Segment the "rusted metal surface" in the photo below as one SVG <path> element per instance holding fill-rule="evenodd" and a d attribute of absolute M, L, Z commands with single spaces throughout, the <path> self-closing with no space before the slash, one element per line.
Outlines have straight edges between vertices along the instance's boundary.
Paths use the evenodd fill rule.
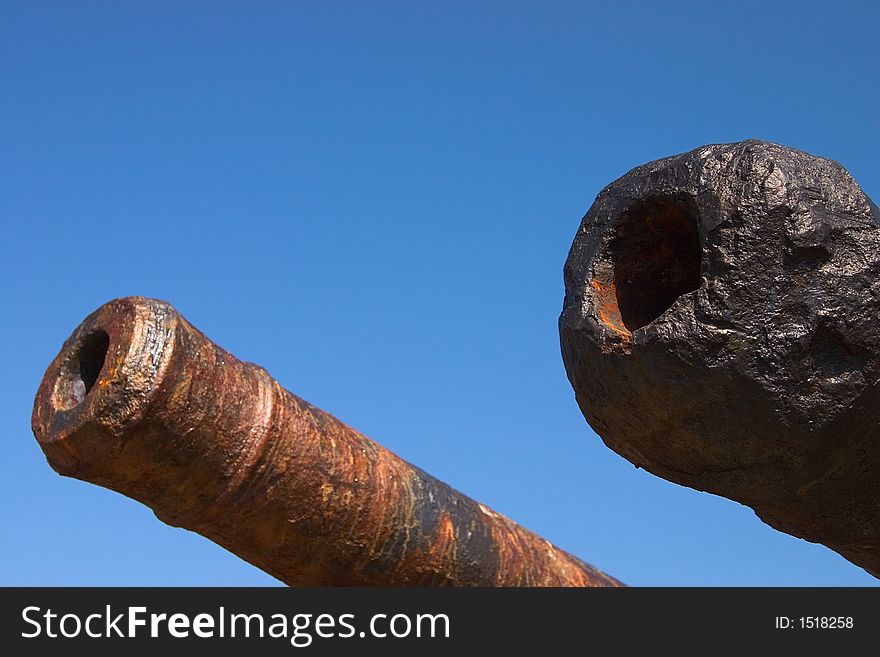
<path fill-rule="evenodd" d="M 46 372 L 34 403 L 33 430 L 50 464 L 59 473 L 111 488 L 148 505 L 163 522 L 198 532 L 290 585 L 619 586 L 619 582 L 416 468 L 328 414 L 288 392 L 257 365 L 241 362 L 206 338 L 166 302 L 134 297 L 110 301 L 86 319 L 74 332 Z"/>
<path fill-rule="evenodd" d="M 642 468 L 677 483 L 729 497 L 753 508 L 761 519 L 777 529 L 827 546 L 880 577 L 880 225 L 880 211 L 844 168 L 834 162 L 776 144 L 753 140 L 710 146 L 640 166 L 603 189 L 582 222 L 565 266 L 566 298 L 560 321 L 561 346 L 567 372 L 584 416 L 609 447 Z"/>

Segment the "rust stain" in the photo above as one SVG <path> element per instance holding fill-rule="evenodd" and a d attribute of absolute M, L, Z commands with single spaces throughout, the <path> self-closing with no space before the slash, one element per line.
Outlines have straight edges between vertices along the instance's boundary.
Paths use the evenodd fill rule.
<path fill-rule="evenodd" d="M 626 340 L 631 339 L 631 333 L 623 323 L 618 304 L 615 279 L 594 276 L 591 281 L 591 285 L 594 291 L 597 310 L 601 321 L 607 328 Z"/>

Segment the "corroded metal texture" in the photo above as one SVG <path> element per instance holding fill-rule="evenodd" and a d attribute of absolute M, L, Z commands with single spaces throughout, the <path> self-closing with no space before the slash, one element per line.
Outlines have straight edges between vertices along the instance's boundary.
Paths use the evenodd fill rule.
<path fill-rule="evenodd" d="M 880 577 L 880 270 L 880 212 L 840 164 L 772 143 L 750 141 L 706 147 L 638 167 L 602 190 L 580 226 L 565 267 L 566 296 L 560 321 L 561 353 L 583 415 L 609 447 L 640 467 L 674 482 L 729 497 L 753 508 L 761 519 L 777 529 L 827 546 Z"/>
<path fill-rule="evenodd" d="M 260 367 L 240 361 L 214 344 L 166 303 L 144 298 L 121 298 L 102 306 L 78 327 L 47 370 L 36 397 L 32 428 L 51 466 L 60 473 L 114 489 L 151 507 L 162 521 L 200 533 L 290 585 L 616 586 L 620 583 L 418 469 L 336 419 L 285 390 Z"/>

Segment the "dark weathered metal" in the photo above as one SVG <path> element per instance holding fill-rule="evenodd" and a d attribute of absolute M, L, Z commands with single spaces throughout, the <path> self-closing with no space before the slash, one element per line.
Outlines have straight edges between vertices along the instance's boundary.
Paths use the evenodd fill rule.
<path fill-rule="evenodd" d="M 286 391 L 259 366 L 241 362 L 211 342 L 163 301 L 124 297 L 102 306 L 78 327 L 47 370 L 36 397 L 32 428 L 51 466 L 60 473 L 111 488 L 149 505 L 162 521 L 200 533 L 291 585 L 619 586 L 619 582 L 409 464 L 341 422 Z"/>
<path fill-rule="evenodd" d="M 880 577 L 880 237 L 880 211 L 839 164 L 775 144 L 749 140 L 738 144 L 708 146 L 638 167 L 603 190 L 581 224 L 565 266 L 566 299 L 559 323 L 563 358 L 579 404 L 587 420 L 608 446 L 635 464 L 671 481 L 731 498 L 752 507 L 762 520 L 780 530 L 827 546 Z"/>

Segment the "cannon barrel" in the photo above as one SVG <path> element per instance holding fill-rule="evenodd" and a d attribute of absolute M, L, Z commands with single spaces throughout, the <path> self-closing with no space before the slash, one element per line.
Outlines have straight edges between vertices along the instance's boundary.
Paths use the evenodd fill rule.
<path fill-rule="evenodd" d="M 827 546 L 880 578 L 880 212 L 843 167 L 831 161 L 772 143 L 752 140 L 733 144 L 712 145 L 640 166 L 603 189 L 582 221 L 565 265 L 565 301 L 559 324 L 563 360 L 584 417 L 606 444 L 632 463 L 672 482 L 724 496 L 751 507 L 762 520 L 779 530 Z"/>
<path fill-rule="evenodd" d="M 47 370 L 36 395 L 32 429 L 51 466 L 60 473 L 116 490 L 151 507 L 162 521 L 197 532 L 290 585 L 614 586 L 620 583 L 504 517 L 433 478 L 331 416 L 285 390 L 260 367 L 240 361 L 211 342 L 166 302 L 133 297 L 114 300 L 98 309 L 76 329 Z"/>

